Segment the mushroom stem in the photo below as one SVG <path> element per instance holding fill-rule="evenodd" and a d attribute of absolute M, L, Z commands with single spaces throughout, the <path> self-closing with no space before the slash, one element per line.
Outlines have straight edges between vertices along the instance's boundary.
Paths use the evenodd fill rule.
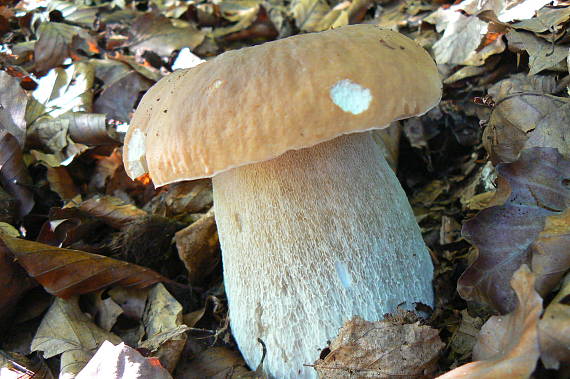
<path fill-rule="evenodd" d="M 289 152 L 273 160 L 242 166 L 217 175 L 213 179 L 215 214 L 223 255 L 224 275 L 232 332 L 247 363 L 254 368 L 260 363 L 262 349 L 256 340 L 261 337 L 268 349 L 263 369 L 276 378 L 316 377 L 315 370 L 302 365 L 313 363 L 344 322 L 357 315 L 369 320 L 378 320 L 404 302 L 409 310 L 414 302 L 433 305 L 432 279 L 433 267 L 405 193 L 368 132 L 342 136 L 309 148 Z"/>

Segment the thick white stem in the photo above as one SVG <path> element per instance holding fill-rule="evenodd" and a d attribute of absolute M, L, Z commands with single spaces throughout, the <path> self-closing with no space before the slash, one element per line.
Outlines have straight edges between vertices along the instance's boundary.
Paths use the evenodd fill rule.
<path fill-rule="evenodd" d="M 279 158 L 234 169 L 213 178 L 215 213 L 222 248 L 225 287 L 228 299 L 232 332 L 248 364 L 255 369 L 263 354 L 256 338 L 261 338 L 267 346 L 267 355 L 263 368 L 276 378 L 316 377 L 314 369 L 302 365 L 313 363 L 344 322 L 356 315 L 368 320 L 378 320 L 404 302 L 409 309 L 414 301 L 433 305 L 432 277 L 433 267 L 405 193 L 368 132 L 337 138 L 310 148 L 288 152 Z"/>

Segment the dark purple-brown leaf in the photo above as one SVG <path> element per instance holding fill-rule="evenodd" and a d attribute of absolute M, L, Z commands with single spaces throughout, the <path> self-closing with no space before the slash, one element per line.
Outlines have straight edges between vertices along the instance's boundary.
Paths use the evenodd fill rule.
<path fill-rule="evenodd" d="M 567 183 L 570 178 L 570 160 L 563 157 L 554 148 L 533 148 L 522 151 L 518 160 L 508 164 L 502 164 L 497 167 L 499 174 L 497 196 L 509 197 L 503 205 L 490 207 L 482 211 L 475 217 L 464 224 L 462 234 L 477 247 L 479 254 L 477 258 L 462 275 L 458 283 L 458 290 L 463 298 L 486 303 L 504 313 L 512 311 L 516 304 L 516 297 L 509 284 L 513 274 L 522 264 L 530 264 L 533 257 L 532 244 L 539 239 L 539 235 L 545 228 L 545 221 L 547 217 L 561 214 L 568 206 L 570 199 L 570 190 Z M 562 273 L 568 269 L 568 260 L 554 260 L 550 264 L 549 270 L 556 270 Z M 537 282 L 537 287 L 545 291 L 543 284 Z M 553 253 L 568 254 L 564 250 L 559 253 L 556 249 Z"/>

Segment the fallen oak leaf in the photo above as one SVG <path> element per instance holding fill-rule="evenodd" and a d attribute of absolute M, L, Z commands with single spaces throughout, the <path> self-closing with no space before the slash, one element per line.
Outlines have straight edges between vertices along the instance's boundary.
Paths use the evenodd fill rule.
<path fill-rule="evenodd" d="M 475 361 L 459 367 L 437 378 L 439 379 L 462 379 L 529 378 L 534 370 L 539 356 L 538 331 L 539 318 L 542 311 L 542 299 L 535 290 L 535 278 L 527 266 L 523 265 L 514 275 L 511 283 L 518 299 L 518 304 L 515 311 L 505 316 L 493 316 L 483 325 L 473 352 L 473 357 Z"/>
<path fill-rule="evenodd" d="M 462 232 L 465 238 L 471 241 L 478 249 L 478 256 L 462 275 L 458 282 L 458 291 L 464 299 L 487 303 L 504 314 L 514 310 L 516 299 L 509 282 L 514 272 L 523 264 L 529 264 L 533 258 L 532 247 L 545 227 L 546 217 L 560 214 L 567 208 L 570 201 L 570 194 L 565 183 L 569 179 L 570 167 L 570 160 L 565 158 L 552 148 L 530 148 L 522 151 L 519 159 L 512 163 L 502 164 L 497 167 L 499 173 L 497 197 L 507 199 L 503 205 L 494 206 L 481 211 L 478 215 L 464 223 Z M 556 271 L 563 272 L 567 270 L 567 259 L 552 259 L 548 272 Z M 542 276 L 536 286 L 545 294 L 553 288 L 546 287 Z M 566 250 L 553 249 L 551 254 L 567 254 Z M 543 277 L 552 283 L 548 275 Z"/>
<path fill-rule="evenodd" d="M 0 249 L 7 249 L 9 254 L 13 255 L 21 266 L 25 269 L 27 273 L 44 287 L 49 293 L 62 298 L 68 298 L 74 295 L 84 294 L 113 285 L 138 288 L 144 288 L 161 281 L 171 282 L 152 270 L 126 262 L 99 255 L 76 250 L 59 248 L 41 243 L 0 235 Z"/>

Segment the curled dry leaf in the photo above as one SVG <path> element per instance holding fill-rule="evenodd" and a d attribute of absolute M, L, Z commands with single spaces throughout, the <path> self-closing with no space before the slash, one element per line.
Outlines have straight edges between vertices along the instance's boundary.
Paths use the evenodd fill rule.
<path fill-rule="evenodd" d="M 418 323 L 406 324 L 388 320 L 373 322 L 365 321 L 359 317 L 355 317 L 344 324 L 338 335 L 330 344 L 330 352 L 324 357 L 315 363 L 315 368 L 321 377 L 332 379 L 341 378 L 351 378 L 355 375 L 360 378 L 397 377 L 411 377 L 418 378 L 427 377 L 435 371 L 439 354 L 445 345 L 439 337 L 438 331 L 428 326 L 423 326 Z"/>
<path fill-rule="evenodd" d="M 458 283 L 458 291 L 463 298 L 486 303 L 503 313 L 512 312 L 516 303 L 516 298 L 509 284 L 513 274 L 522 264 L 529 264 L 533 258 L 532 247 L 545 227 L 546 217 L 559 214 L 567 209 L 570 199 L 570 193 L 566 184 L 569 179 L 570 167 L 570 160 L 563 157 L 553 148 L 533 148 L 522 151 L 519 158 L 516 162 L 498 165 L 497 169 L 499 173 L 498 186 L 496 197 L 506 200 L 503 205 L 493 206 L 482 211 L 478 215 L 464 223 L 462 234 L 478 248 L 478 255 L 476 259 L 461 276 Z M 541 259 L 549 264 L 543 272 L 560 274 L 568 269 L 568 259 L 559 258 L 568 252 L 562 247 L 548 252 L 549 257 Z M 552 275 L 543 275 L 537 285 L 545 294 L 553 288 L 545 286 L 545 279 L 553 283 Z"/>
<path fill-rule="evenodd" d="M 566 364 L 570 363 L 570 351 L 568 347 L 570 346 L 570 273 L 565 278 L 561 290 L 548 306 L 542 318 L 539 323 L 539 337 L 542 362 L 547 369 L 559 369 L 561 363 Z"/>
<path fill-rule="evenodd" d="M 570 156 L 570 129 L 566 126 L 570 124 L 570 99 L 535 92 L 507 94 L 518 88 L 533 85 L 529 84 L 508 82 L 501 88 L 497 90 L 498 94 L 506 97 L 499 101 L 493 110 L 489 123 L 483 134 L 483 142 L 486 149 L 490 154 L 493 162 L 514 162 L 518 157 L 521 150 L 533 147 L 548 147 L 557 148 L 563 156 Z M 544 80 L 534 84 L 541 88 L 545 85 Z"/>
<path fill-rule="evenodd" d="M 42 351 L 45 358 L 49 358 L 61 354 L 61 367 L 62 375 L 73 375 L 78 373 L 90 359 L 101 344 L 106 340 L 117 344 L 121 342 L 119 337 L 96 326 L 86 314 L 82 312 L 78 304 L 78 297 L 74 297 L 67 300 L 57 298 L 44 316 L 31 344 L 31 351 Z"/>
<path fill-rule="evenodd" d="M 9 194 L 17 200 L 18 217 L 23 217 L 29 213 L 35 204 L 31 188 L 32 180 L 24 163 L 21 148 L 16 138 L 4 130 L 0 130 L 0 186 Z"/>
<path fill-rule="evenodd" d="M 152 360 L 155 358 L 145 358 L 136 350 L 126 345 L 122 342 L 116 346 L 112 343 L 108 341 L 104 341 L 95 354 L 83 369 L 77 374 L 76 379 L 106 378 L 107 379 L 121 379 L 125 378 L 134 379 L 144 379 L 148 378 L 159 379 L 170 379 L 172 378 L 168 371 Z"/>
<path fill-rule="evenodd" d="M 198 220 L 189 226 L 177 232 L 175 236 L 176 244 L 179 256 L 188 271 L 188 276 L 190 283 L 196 283 L 212 272 L 215 268 L 219 259 L 219 242 L 214 215 L 213 208 Z"/>
<path fill-rule="evenodd" d="M 84 294 L 113 285 L 127 287 L 144 288 L 152 284 L 168 280 L 150 269 L 96 254 L 87 253 L 82 251 L 58 248 L 41 243 L 0 235 L 1 241 L 21 266 L 26 270 L 28 274 L 38 282 L 50 293 L 58 297 L 67 298 L 74 295 Z"/>
<path fill-rule="evenodd" d="M 515 273 L 511 282 L 513 288 L 517 295 L 518 303 L 516 310 L 505 316 L 493 316 L 483 325 L 473 352 L 473 357 L 476 361 L 462 366 L 442 375 L 437 379 L 462 379 L 529 378 L 534 370 L 539 356 L 538 331 L 538 323 L 542 308 L 542 299 L 534 289 L 534 276 L 525 264 Z"/>

